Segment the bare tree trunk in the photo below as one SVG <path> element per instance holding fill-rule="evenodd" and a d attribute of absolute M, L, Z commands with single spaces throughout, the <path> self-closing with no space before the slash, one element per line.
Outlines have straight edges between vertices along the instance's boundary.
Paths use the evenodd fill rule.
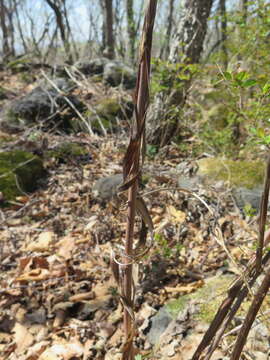
<path fill-rule="evenodd" d="M 47 4 L 50 6 L 53 11 L 55 15 L 58 28 L 59 28 L 60 34 L 61 39 L 69 62 L 72 62 L 72 58 L 70 50 L 70 46 L 69 42 L 68 33 L 65 24 L 63 13 L 61 9 L 61 2 L 59 5 L 58 1 L 52 0 L 46 0 Z"/>
<path fill-rule="evenodd" d="M 203 49 L 203 44 L 207 29 L 207 20 L 210 14 L 213 0 L 184 0 L 181 19 L 176 33 L 173 39 L 170 51 L 169 58 L 170 63 L 180 63 L 184 66 L 190 64 L 198 63 Z M 148 143 L 161 147 L 170 142 L 173 136 L 177 134 L 180 122 L 180 111 L 185 104 L 186 98 L 190 83 L 190 76 L 187 76 L 187 79 L 183 79 L 181 85 L 171 89 L 169 87 L 165 90 L 160 92 L 156 95 L 150 111 L 149 122 Z"/>
<path fill-rule="evenodd" d="M 224 68 L 227 69 L 228 65 L 228 55 L 226 43 L 227 37 L 227 21 L 226 4 L 226 0 L 220 0 L 220 5 L 219 3 L 220 8 L 221 22 L 221 49 L 223 54 L 223 58 Z"/>
<path fill-rule="evenodd" d="M 103 49 L 104 54 L 107 58 L 112 59 L 115 57 L 115 41 L 114 36 L 113 15 L 113 0 L 101 0 L 101 5 L 103 16 L 103 45 L 104 51 Z"/>
<path fill-rule="evenodd" d="M 77 48 L 73 35 L 71 29 L 68 17 L 68 12 L 66 6 L 66 1 L 63 1 L 63 13 L 65 20 L 66 27 L 68 36 L 68 38 L 70 38 L 72 45 L 74 54 L 74 58 L 77 59 L 79 58 L 79 54 Z"/>
<path fill-rule="evenodd" d="M 237 119 L 233 121 L 232 128 L 232 138 L 234 143 L 238 145 L 239 141 L 241 134 L 240 123 Z M 240 0 L 239 6 L 239 10 L 241 14 L 242 20 L 242 21 L 245 25 L 247 21 L 248 0 Z M 241 30 L 240 26 L 238 24 L 238 29 L 237 33 L 238 37 L 238 41 L 239 45 L 244 41 L 245 41 L 245 36 Z M 237 55 L 237 59 L 239 63 L 243 66 L 243 62 L 245 61 L 239 51 Z M 240 105 L 242 108 L 243 100 L 242 95 Z"/>
<path fill-rule="evenodd" d="M 3 57 L 4 59 L 8 59 L 10 56 L 14 56 L 15 54 L 14 41 L 14 36 L 13 15 L 13 10 L 14 10 L 10 3 L 8 5 L 4 0 L 0 0 L 0 26 L 2 31 L 3 43 L 2 47 Z"/>
<path fill-rule="evenodd" d="M 1 26 L 3 41 L 2 49 L 3 55 L 4 58 L 9 56 L 10 52 L 8 38 L 8 33 L 6 21 L 6 8 L 4 2 L 4 0 L 0 0 L 0 18 Z"/>
<path fill-rule="evenodd" d="M 18 6 L 16 5 L 16 1 L 14 0 L 14 9 L 16 17 L 18 29 L 22 43 L 25 55 L 26 54 L 28 53 L 28 47 L 26 41 L 24 37 L 23 29 L 22 28 L 21 22 L 18 10 Z"/>
<path fill-rule="evenodd" d="M 133 62 L 134 64 L 135 56 L 135 49 L 136 31 L 136 27 L 134 19 L 133 2 L 133 0 L 126 0 L 126 6 L 127 22 L 128 42 L 128 46 L 129 58 L 132 64 Z"/>
<path fill-rule="evenodd" d="M 167 22 L 167 29 L 166 33 L 165 40 L 163 47 L 161 48 L 160 57 L 164 59 L 167 59 L 170 49 L 170 44 L 173 21 L 174 3 L 175 0 L 169 0 L 169 10 Z"/>

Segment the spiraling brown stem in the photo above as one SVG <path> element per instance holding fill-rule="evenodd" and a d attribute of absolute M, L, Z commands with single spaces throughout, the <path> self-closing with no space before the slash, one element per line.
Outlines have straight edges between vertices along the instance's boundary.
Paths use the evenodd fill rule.
<path fill-rule="evenodd" d="M 133 313 L 133 284 L 131 259 L 133 259 L 134 228 L 135 220 L 138 179 L 140 175 L 141 165 L 144 155 L 143 153 L 145 137 L 145 123 L 146 113 L 149 102 L 149 84 L 150 66 L 152 42 L 152 36 L 155 16 L 156 12 L 157 0 L 149 0 L 144 22 L 140 50 L 139 59 L 137 80 L 135 92 L 135 115 L 131 130 L 129 144 L 124 158 L 123 169 L 124 182 L 123 187 L 128 190 L 128 201 L 127 222 L 125 242 L 125 253 L 123 261 L 125 265 L 124 268 L 124 274 L 122 300 L 124 304 L 124 324 L 126 340 L 122 360 L 134 360 L 133 340 L 134 332 L 134 326 L 132 317 Z"/>

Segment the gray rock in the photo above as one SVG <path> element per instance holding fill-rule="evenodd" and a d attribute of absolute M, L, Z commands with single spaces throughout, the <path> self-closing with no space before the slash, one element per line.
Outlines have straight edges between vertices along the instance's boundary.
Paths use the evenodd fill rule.
<path fill-rule="evenodd" d="M 14 101 L 5 109 L 0 126 L 8 130 L 19 130 L 32 125 L 38 122 L 46 122 L 46 126 L 48 123 L 48 119 L 53 124 L 61 120 L 62 122 L 62 128 L 66 129 L 70 127 L 69 121 L 75 114 L 73 110 L 71 109 L 64 96 L 58 92 L 55 88 L 50 85 L 43 83 L 24 96 Z M 68 92 L 72 85 L 66 79 L 57 79 L 54 81 L 59 90 Z M 75 96 L 67 94 L 66 96 L 71 103 L 79 110 L 83 110 L 83 105 Z M 65 108 L 69 108 L 70 112 L 65 112 L 65 116 L 61 116 L 56 110 L 61 107 L 62 111 Z"/>
<path fill-rule="evenodd" d="M 97 58 L 85 63 L 79 63 L 77 66 L 78 70 L 84 74 L 85 75 L 96 75 L 103 74 L 104 68 L 105 66 L 110 60 L 106 58 Z"/>
<path fill-rule="evenodd" d="M 94 185 L 93 188 L 93 193 L 96 198 L 102 201 L 109 201 L 112 197 L 116 195 L 118 186 L 123 182 L 123 178 L 122 174 L 117 174 L 115 175 L 114 175 L 99 179 Z"/>
<path fill-rule="evenodd" d="M 200 182 L 198 178 L 197 177 L 191 178 L 186 177 L 182 176 L 178 179 L 178 186 L 187 190 L 192 191 L 197 187 Z"/>
<path fill-rule="evenodd" d="M 136 84 L 136 74 L 133 69 L 128 66 L 122 62 L 114 60 L 110 60 L 106 58 L 96 58 L 88 62 L 84 62 L 77 64 L 77 69 L 85 75 L 91 75 L 89 76 L 98 75 L 103 75 L 104 82 L 111 86 L 116 87 L 122 84 L 125 89 L 133 89 Z"/>
<path fill-rule="evenodd" d="M 241 209 L 245 209 L 243 208 L 247 205 L 251 205 L 251 206 L 254 210 L 258 211 L 260 207 L 260 203 L 263 189 L 261 188 L 263 187 L 259 187 L 252 189 L 248 189 L 243 187 L 241 188 L 237 188 L 232 191 L 233 195 L 235 199 L 237 206 Z"/>
<path fill-rule="evenodd" d="M 134 71 L 128 66 L 121 62 L 117 61 L 110 61 L 105 65 L 104 69 L 103 78 L 104 82 L 114 87 L 119 86 L 121 83 L 125 89 L 132 89 L 135 87 L 136 83 L 136 75 Z"/>
<path fill-rule="evenodd" d="M 146 336 L 148 341 L 153 345 L 158 343 L 160 339 L 160 337 L 165 331 L 173 319 L 172 315 L 167 311 L 165 307 L 162 307 L 158 312 L 158 313 L 151 318 L 151 328 L 149 332 L 148 332 Z"/>
<path fill-rule="evenodd" d="M 60 90 L 66 92 L 70 92 L 75 86 L 74 82 L 69 79 L 66 79 L 62 77 L 58 77 L 51 80 L 54 85 Z M 41 82 L 39 86 L 43 89 L 49 91 L 50 91 L 54 88 L 51 83 L 50 83 L 46 80 L 45 80 Z"/>

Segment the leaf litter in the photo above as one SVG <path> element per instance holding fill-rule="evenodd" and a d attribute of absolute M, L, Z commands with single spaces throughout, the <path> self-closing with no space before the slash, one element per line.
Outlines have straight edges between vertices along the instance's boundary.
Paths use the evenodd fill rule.
<path fill-rule="evenodd" d="M 89 162 L 69 161 L 60 164 L 52 158 L 47 160 L 48 179 L 46 184 L 34 194 L 18 198 L 16 205 L 2 210 L 0 239 L 1 243 L 0 279 L 1 283 L 0 352 L 3 359 L 47 360 L 62 359 L 117 359 L 123 342 L 122 323 L 122 306 L 119 301 L 117 285 L 113 279 L 109 263 L 112 249 L 122 244 L 125 230 L 125 210 L 94 195 L 92 189 L 98 179 L 120 172 L 126 143 L 114 135 L 105 138 L 78 136 L 65 137 L 65 141 L 83 143 L 89 151 Z M 214 276 L 218 271 L 236 273 L 235 265 L 228 256 L 226 248 L 239 268 L 243 267 L 250 257 L 256 237 L 256 224 L 249 224 L 246 219 L 240 216 L 226 191 L 216 194 L 211 189 L 198 186 L 198 194 L 213 210 L 215 216 L 197 199 L 177 190 L 178 178 L 181 174 L 176 171 L 176 165 L 181 162 L 179 151 L 173 145 L 166 148 L 166 157 L 145 160 L 144 171 L 148 179 L 141 190 L 141 194 L 151 214 L 156 231 L 153 245 L 139 267 L 135 306 L 137 323 L 136 348 L 151 359 L 182 359 L 183 349 L 195 348 L 197 338 L 202 336 L 190 314 L 166 331 L 166 346 L 151 348 L 147 342 L 147 332 L 151 324 L 151 317 L 168 301 L 194 292 L 204 286 L 204 278 Z M 61 136 L 51 135 L 49 141 L 51 148 L 62 142 Z M 191 174 L 195 165 L 191 160 L 187 166 Z M 221 230 L 222 239 L 217 240 L 216 227 Z M 151 192 L 169 186 L 172 190 Z"/>

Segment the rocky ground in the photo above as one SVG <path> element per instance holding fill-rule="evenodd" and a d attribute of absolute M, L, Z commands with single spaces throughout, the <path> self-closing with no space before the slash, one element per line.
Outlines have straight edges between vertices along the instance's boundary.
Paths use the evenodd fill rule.
<path fill-rule="evenodd" d="M 123 245 L 126 217 L 125 205 L 120 206 L 115 193 L 116 184 L 120 179 L 121 167 L 128 139 L 129 107 L 123 109 L 123 97 L 126 105 L 130 101 L 129 92 L 118 87 L 113 88 L 96 76 L 103 76 L 104 71 L 88 75 L 81 65 L 79 76 L 72 75 L 74 88 L 67 91 L 57 79 L 57 88 L 63 92 L 53 91 L 51 86 L 45 90 L 48 97 L 44 97 L 44 85 L 38 88 L 38 98 L 45 102 L 45 115 L 32 106 L 30 111 L 25 111 L 25 104 L 33 104 L 33 90 L 37 86 L 25 82 L 21 73 L 1 72 L 1 88 L 6 96 L 2 96 L 2 119 L 0 163 L 1 204 L 0 217 L 1 262 L 0 269 L 1 290 L 0 295 L 0 347 L 1 359 L 49 360 L 64 359 L 121 359 L 120 350 L 123 343 L 122 322 L 123 311 L 109 265 L 111 250 Z M 210 169 L 217 168 L 217 162 L 227 169 L 224 176 L 207 171 L 209 163 L 183 155 L 177 145 L 170 145 L 156 156 L 149 152 L 145 163 L 140 190 L 147 204 L 155 226 L 154 242 L 145 258 L 135 267 L 136 297 L 135 303 L 137 332 L 135 344 L 139 354 L 136 359 L 189 359 L 194 351 L 230 284 L 243 269 L 254 252 L 257 235 L 256 211 L 259 205 L 262 181 L 261 171 L 257 171 L 251 183 L 242 179 L 240 184 L 233 184 L 235 166 L 239 170 L 240 165 L 227 163 L 218 159 L 210 160 Z M 267 359 L 270 342 L 268 299 L 252 330 L 243 359 Z M 248 305 L 248 300 L 242 307 L 213 359 L 228 359 L 231 348 Z M 29 154 L 43 163 L 37 176 L 25 180 L 25 174 L 33 173 L 33 169 L 26 168 Z M 83 121 L 71 105 L 59 100 L 59 96 L 69 99 L 91 127 L 77 128 L 78 118 Z M 15 150 L 24 158 L 15 164 L 4 162 L 4 155 L 10 159 Z M 116 98 L 118 106 L 110 106 L 110 113 L 104 113 L 103 101 Z M 52 96 L 58 98 L 52 109 L 49 100 Z M 259 169 L 259 164 L 252 164 L 248 179 L 254 168 Z M 6 117 L 11 109 L 14 115 L 11 119 Z"/>

